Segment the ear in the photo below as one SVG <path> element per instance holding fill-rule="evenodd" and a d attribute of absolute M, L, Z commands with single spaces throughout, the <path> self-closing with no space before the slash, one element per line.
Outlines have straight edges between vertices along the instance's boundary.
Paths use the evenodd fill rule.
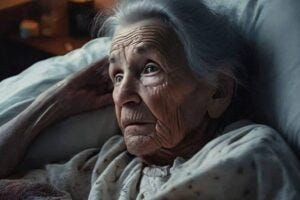
<path fill-rule="evenodd" d="M 219 74 L 217 78 L 217 86 L 214 91 L 208 102 L 208 108 L 207 106 L 208 113 L 211 118 L 219 118 L 226 110 L 230 104 L 231 102 L 234 90 L 234 83 L 235 83 L 232 77 L 228 75 L 224 74 Z"/>

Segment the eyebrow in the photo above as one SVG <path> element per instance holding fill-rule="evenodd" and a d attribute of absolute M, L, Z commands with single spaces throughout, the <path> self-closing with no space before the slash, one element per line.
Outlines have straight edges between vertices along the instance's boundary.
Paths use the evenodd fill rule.
<path fill-rule="evenodd" d="M 136 47 L 135 46 L 133 50 L 135 53 L 142 54 L 143 54 L 147 52 L 148 51 L 148 47 L 144 45 Z"/>
<path fill-rule="evenodd" d="M 145 53 L 150 49 L 154 49 L 156 48 L 152 45 L 141 45 L 143 46 L 134 47 L 133 52 L 141 55 Z M 110 58 L 109 56 L 109 63 L 116 63 L 116 59 L 115 56 L 111 56 Z"/>
<path fill-rule="evenodd" d="M 137 47 L 133 47 L 135 48 L 133 49 L 135 53 L 137 53 L 141 55 L 145 53 L 150 52 L 152 50 L 159 52 L 159 54 L 160 54 L 165 57 L 167 53 L 165 52 L 165 48 L 162 46 L 164 45 L 160 46 L 158 44 L 153 42 L 154 41 L 148 42 L 150 41 L 144 41 L 144 44 Z"/>
<path fill-rule="evenodd" d="M 151 50 L 157 51 L 162 57 L 166 58 L 167 56 L 163 53 L 166 53 L 160 48 L 156 45 L 152 43 L 148 42 L 146 42 L 146 43 L 139 46 L 133 48 L 133 52 L 138 54 L 141 55 L 142 55 L 148 52 L 151 52 Z M 113 55 L 109 57 L 109 63 L 111 64 L 115 64 L 117 62 L 118 58 Z M 114 66 L 109 66 L 112 67 Z"/>

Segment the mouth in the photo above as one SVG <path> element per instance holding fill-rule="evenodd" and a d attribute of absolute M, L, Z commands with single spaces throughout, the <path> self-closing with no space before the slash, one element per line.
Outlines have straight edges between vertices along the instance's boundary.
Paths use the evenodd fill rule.
<path fill-rule="evenodd" d="M 122 126 L 125 128 L 132 126 L 142 126 L 155 124 L 153 122 L 141 121 L 135 121 L 125 120 L 122 122 Z"/>
<path fill-rule="evenodd" d="M 123 128 L 123 134 L 125 137 L 142 136 L 146 136 L 153 132 L 154 127 L 155 127 L 153 122 L 147 122 L 135 121 L 131 121 L 133 122 L 124 123 Z"/>
<path fill-rule="evenodd" d="M 150 125 L 154 123 L 144 122 L 133 122 L 135 123 L 130 123 L 125 125 L 124 128 L 135 126 L 141 126 Z"/>

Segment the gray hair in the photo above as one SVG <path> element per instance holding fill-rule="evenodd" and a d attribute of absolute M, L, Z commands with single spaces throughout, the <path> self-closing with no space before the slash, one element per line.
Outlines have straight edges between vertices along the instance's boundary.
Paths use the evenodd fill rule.
<path fill-rule="evenodd" d="M 102 28 L 98 29 L 97 34 L 103 34 L 113 37 L 115 30 L 117 26 L 125 26 L 142 20 L 151 19 L 159 19 L 174 30 L 182 44 L 189 63 L 189 67 L 199 76 L 208 79 L 213 85 L 217 74 L 222 73 L 232 77 L 236 81 L 235 94 L 232 104 L 240 110 L 243 105 L 238 106 L 238 104 L 245 104 L 243 97 L 245 90 L 241 90 L 241 88 L 245 89 L 248 83 L 248 73 L 243 62 L 242 54 L 244 53 L 244 45 L 239 34 L 225 18 L 216 14 L 210 10 L 203 4 L 201 0 L 122 0 L 114 10 L 114 14 L 104 21 Z"/>

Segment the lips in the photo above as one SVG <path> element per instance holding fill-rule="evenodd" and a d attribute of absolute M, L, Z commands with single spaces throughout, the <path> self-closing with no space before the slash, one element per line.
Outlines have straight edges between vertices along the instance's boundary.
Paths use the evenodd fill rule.
<path fill-rule="evenodd" d="M 122 122 L 122 126 L 125 128 L 129 126 L 131 126 L 136 125 L 134 126 L 143 125 L 147 125 L 152 124 L 155 122 L 148 120 L 150 121 L 142 119 L 140 120 L 127 119 L 129 118 L 125 119 L 123 119 Z"/>
<path fill-rule="evenodd" d="M 146 125 L 154 124 L 156 121 L 155 117 L 152 114 L 147 108 L 144 104 L 134 105 L 130 104 L 130 105 L 123 106 L 121 110 L 120 117 L 121 127 L 125 129 L 126 127 L 130 126 L 134 126 L 143 127 Z"/>

